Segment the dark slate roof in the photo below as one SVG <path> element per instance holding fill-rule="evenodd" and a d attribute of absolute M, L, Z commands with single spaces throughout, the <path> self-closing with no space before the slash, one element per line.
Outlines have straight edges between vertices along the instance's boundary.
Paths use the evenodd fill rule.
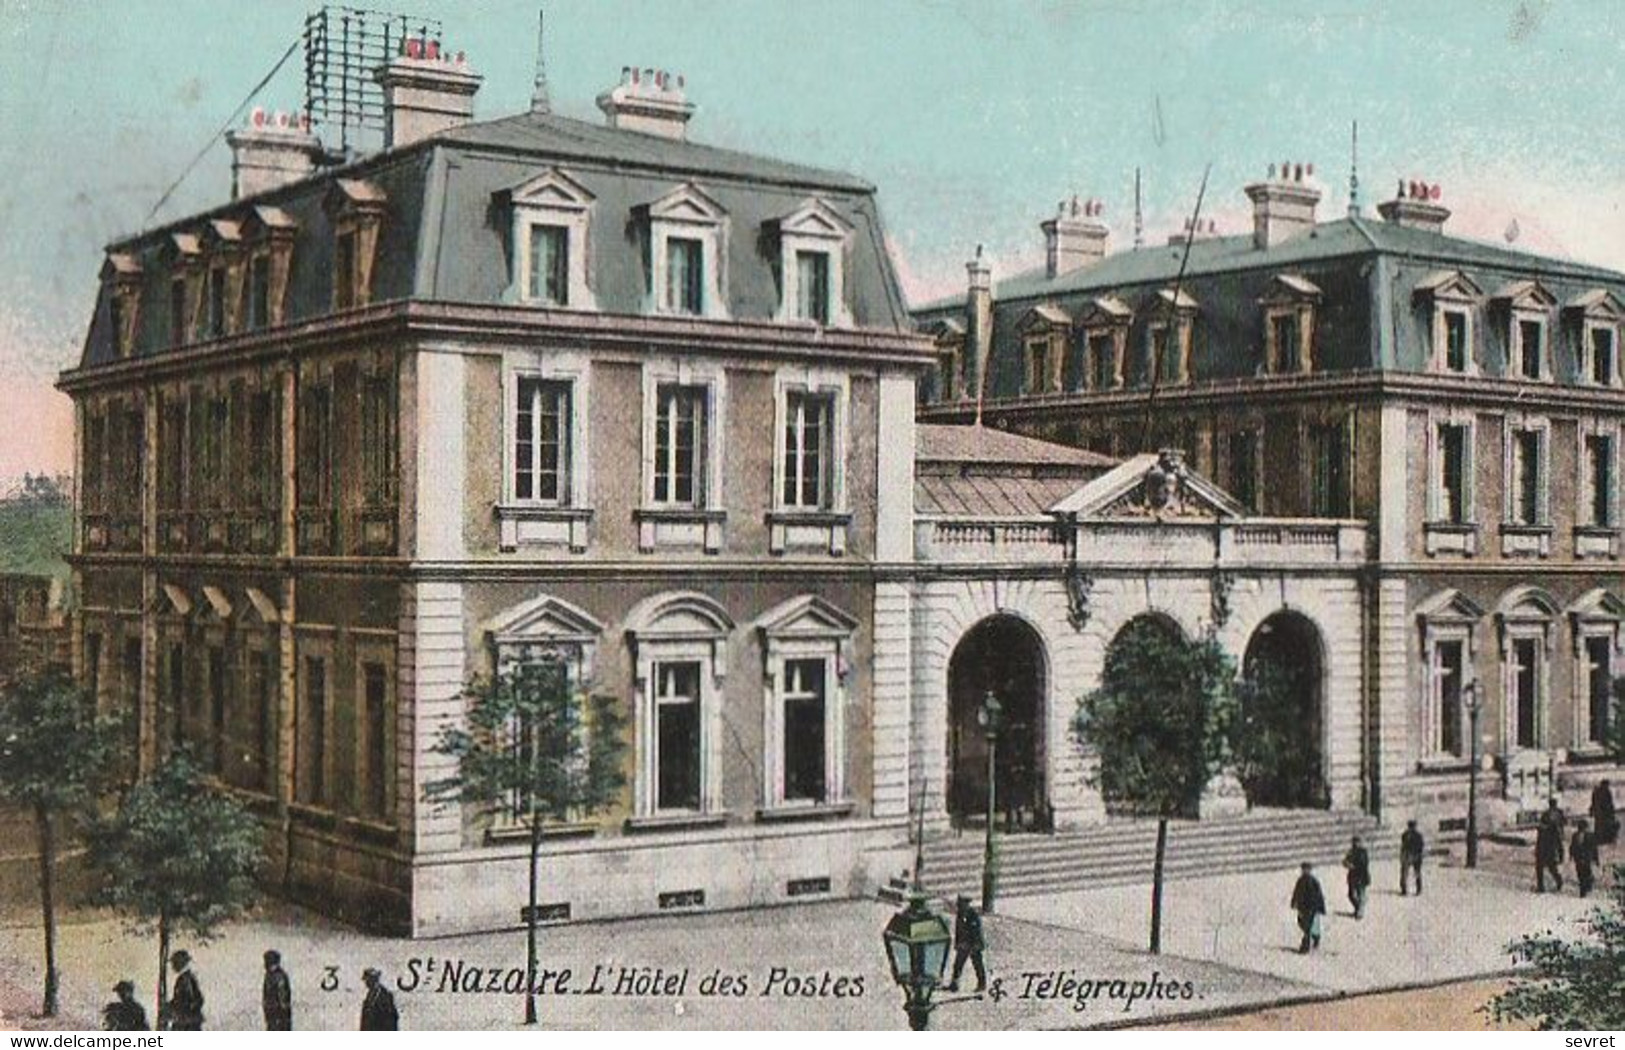
<path fill-rule="evenodd" d="M 981 518 L 994 517 L 1030 517 L 1044 515 L 1049 508 L 1075 493 L 1085 481 L 1075 476 L 1025 477 L 982 474 L 958 475 L 922 474 L 915 479 L 915 513 Z"/>
<path fill-rule="evenodd" d="M 982 426 L 919 424 L 916 429 L 916 461 L 920 463 L 937 463 L 1088 468 L 1103 471 L 1117 465 L 1117 460 L 1092 451 L 1054 443 Z"/>

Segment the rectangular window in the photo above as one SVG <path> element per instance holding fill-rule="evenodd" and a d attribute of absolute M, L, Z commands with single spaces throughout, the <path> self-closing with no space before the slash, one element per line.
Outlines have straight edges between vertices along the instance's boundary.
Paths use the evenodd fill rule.
<path fill-rule="evenodd" d="M 1257 511 L 1257 476 L 1258 456 L 1257 452 L 1258 436 L 1253 429 L 1231 433 L 1228 438 L 1229 492 L 1249 511 Z"/>
<path fill-rule="evenodd" d="M 1299 320 L 1295 312 L 1276 313 L 1271 318 L 1272 336 L 1276 351 L 1277 371 L 1284 373 L 1293 373 L 1301 371 L 1302 362 L 1301 355 Z"/>
<path fill-rule="evenodd" d="M 1458 524 L 1467 522 L 1470 518 L 1467 495 L 1470 479 L 1468 453 L 1469 427 L 1457 424 L 1441 424 L 1438 429 L 1439 470 L 1439 511 L 1444 521 Z"/>
<path fill-rule="evenodd" d="M 1468 319 L 1466 314 L 1456 311 L 1444 312 L 1445 350 L 1445 365 L 1448 370 L 1454 372 L 1467 372 L 1469 358 L 1468 347 Z"/>
<path fill-rule="evenodd" d="M 250 262 L 250 299 L 249 320 L 250 326 L 254 331 L 268 327 L 271 323 L 270 300 L 270 256 L 262 253 L 253 256 Z"/>
<path fill-rule="evenodd" d="M 1116 344 L 1114 335 L 1108 331 L 1088 335 L 1087 346 L 1093 388 L 1097 390 L 1112 389 L 1116 384 Z"/>
<path fill-rule="evenodd" d="M 782 498 L 784 507 L 809 510 L 826 509 L 830 506 L 830 472 L 832 468 L 832 430 L 834 399 L 832 395 L 793 391 L 786 394 L 785 433 L 783 443 L 783 479 Z"/>
<path fill-rule="evenodd" d="M 185 741 L 185 716 L 186 670 L 185 649 L 183 643 L 175 642 L 170 645 L 169 652 L 166 698 L 170 722 L 169 731 L 171 745 L 178 746 Z"/>
<path fill-rule="evenodd" d="M 227 326 L 227 272 L 224 266 L 216 266 L 209 269 L 208 282 L 208 304 L 207 329 L 209 337 L 216 338 L 225 334 Z"/>
<path fill-rule="evenodd" d="M 228 705 L 227 700 L 227 676 L 225 652 L 221 646 L 210 646 L 207 653 L 207 681 L 209 712 L 209 769 L 216 776 L 221 776 L 225 771 L 227 752 L 226 726 Z"/>
<path fill-rule="evenodd" d="M 703 314 L 703 279 L 704 252 L 703 243 L 699 239 L 671 237 L 666 240 L 666 307 L 671 312 L 690 315 Z"/>
<path fill-rule="evenodd" d="M 1170 328 L 1164 324 L 1151 329 L 1150 338 L 1150 347 L 1152 358 L 1148 371 L 1161 383 L 1174 383 L 1178 376 L 1178 364 L 1173 342 L 1170 338 Z"/>
<path fill-rule="evenodd" d="M 529 228 L 530 271 L 528 277 L 528 298 L 533 301 L 554 306 L 568 305 L 569 242 L 568 229 L 562 226 L 533 223 Z"/>
<path fill-rule="evenodd" d="M 319 657 L 306 657 L 302 709 L 298 712 L 297 771 L 297 797 L 302 803 L 322 805 L 326 799 L 325 765 L 327 690 L 325 659 Z"/>
<path fill-rule="evenodd" d="M 517 383 L 514 456 L 514 495 L 516 500 L 561 504 L 569 502 L 571 383 L 522 376 Z"/>
<path fill-rule="evenodd" d="M 703 503 L 706 478 L 704 473 L 707 387 L 663 384 L 658 387 L 655 427 L 654 503 L 681 506 L 697 506 Z"/>
<path fill-rule="evenodd" d="M 388 684 L 386 670 L 382 663 L 369 662 L 363 665 L 363 755 L 365 774 L 363 804 L 368 815 L 381 818 L 387 816 L 387 790 L 388 778 L 387 747 L 388 729 L 387 704 Z"/>
<path fill-rule="evenodd" d="M 334 278 L 334 304 L 336 310 L 345 310 L 357 305 L 357 236 L 354 230 L 347 230 L 338 234 L 335 247 Z"/>
<path fill-rule="evenodd" d="M 203 479 L 204 504 L 211 507 L 226 506 L 232 493 L 228 493 L 229 406 L 225 396 L 214 396 L 208 399 L 204 446 Z"/>
<path fill-rule="evenodd" d="M 1585 656 L 1587 667 L 1587 743 L 1603 743 L 1607 739 L 1611 712 L 1613 679 L 1612 638 L 1605 636 L 1590 636 L 1585 639 Z"/>
<path fill-rule="evenodd" d="M 787 660 L 784 666 L 783 759 L 784 781 L 783 790 L 784 800 L 821 803 L 827 800 L 826 767 L 826 662 L 821 659 Z"/>
<path fill-rule="evenodd" d="M 173 345 L 183 345 L 188 342 L 190 337 L 187 305 L 187 282 L 184 276 L 177 276 L 170 281 L 169 314 L 171 341 Z"/>
<path fill-rule="evenodd" d="M 1538 320 L 1520 319 L 1517 323 L 1519 350 L 1519 372 L 1522 378 L 1533 380 L 1541 379 L 1543 373 L 1544 335 L 1544 324 Z"/>
<path fill-rule="evenodd" d="M 361 442 L 362 498 L 367 507 L 380 507 L 393 505 L 396 480 L 394 426 L 395 414 L 392 376 L 388 374 L 371 374 L 363 377 L 361 384 Z"/>
<path fill-rule="evenodd" d="M 1615 339 L 1614 330 L 1610 328 L 1591 328 L 1589 332 L 1591 353 L 1590 360 L 1590 380 L 1597 385 L 1613 385 L 1615 373 Z"/>
<path fill-rule="evenodd" d="M 115 291 L 108 296 L 110 342 L 116 355 L 122 357 L 128 350 L 124 336 L 124 305 L 119 293 Z"/>
<path fill-rule="evenodd" d="M 274 704 L 273 699 L 274 677 L 270 654 L 264 650 L 253 650 L 249 653 L 247 690 L 250 707 L 247 730 L 253 734 L 250 744 L 250 755 L 245 780 L 247 785 L 265 794 L 274 792 L 274 764 L 271 757 L 275 754 Z"/>
<path fill-rule="evenodd" d="M 1519 430 L 1513 432 L 1512 463 L 1512 522 L 1519 525 L 1538 525 L 1541 520 L 1541 432 L 1534 430 Z"/>
<path fill-rule="evenodd" d="M 245 451 L 253 466 L 249 468 L 247 483 L 251 505 L 261 510 L 273 508 L 278 504 L 281 441 L 280 428 L 277 417 L 275 392 L 267 389 L 254 391 L 249 400 L 248 447 Z"/>
<path fill-rule="evenodd" d="M 656 715 L 656 810 L 696 810 L 700 808 L 702 764 L 701 735 L 701 664 L 696 661 L 657 663 L 654 668 Z"/>
<path fill-rule="evenodd" d="M 1512 721 L 1515 745 L 1521 748 L 1533 748 L 1537 746 L 1537 709 L 1539 694 L 1540 660 L 1540 641 L 1533 638 L 1514 638 L 1513 646 L 1512 700 L 1513 704 Z"/>
<path fill-rule="evenodd" d="M 1313 451 L 1311 481 L 1311 512 L 1315 517 L 1345 518 L 1350 516 L 1349 451 L 1347 426 L 1341 422 L 1314 427 L 1311 432 L 1311 445 Z"/>
<path fill-rule="evenodd" d="M 299 456 L 298 469 L 298 503 L 303 507 L 322 508 L 328 506 L 331 498 L 332 444 L 331 387 L 323 384 L 304 387 L 300 398 L 298 429 Z"/>
<path fill-rule="evenodd" d="M 796 253 L 798 299 L 796 316 L 800 319 L 814 321 L 821 325 L 828 325 L 830 318 L 830 258 L 827 252 L 802 250 Z"/>
<path fill-rule="evenodd" d="M 1583 524 L 1607 528 L 1614 524 L 1614 441 L 1610 436 L 1593 434 L 1584 436 L 1584 449 L 1583 468 L 1585 472 L 1584 513 Z"/>
<path fill-rule="evenodd" d="M 87 412 L 83 453 L 84 502 L 87 509 L 98 510 L 103 509 L 104 467 L 106 448 L 106 419 L 101 413 Z"/>
<path fill-rule="evenodd" d="M 1040 393 L 1049 390 L 1050 360 L 1050 340 L 1046 337 L 1027 341 L 1027 389 L 1029 393 Z"/>
<path fill-rule="evenodd" d="M 1463 696 L 1465 661 L 1465 644 L 1459 640 L 1441 640 L 1435 644 L 1435 672 L 1437 695 L 1437 733 L 1435 744 L 1438 753 L 1460 757 L 1464 754 L 1463 735 Z"/>

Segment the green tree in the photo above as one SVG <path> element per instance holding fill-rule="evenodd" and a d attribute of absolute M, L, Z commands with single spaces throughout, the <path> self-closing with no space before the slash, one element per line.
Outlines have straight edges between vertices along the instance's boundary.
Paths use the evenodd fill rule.
<path fill-rule="evenodd" d="M 1100 687 L 1082 698 L 1072 727 L 1076 739 L 1099 758 L 1092 782 L 1108 801 L 1157 816 L 1150 926 L 1150 952 L 1160 953 L 1164 866 L 1169 818 L 1194 811 L 1210 778 L 1228 765 L 1229 743 L 1237 706 L 1234 663 L 1211 635 L 1189 641 L 1156 620 L 1142 617 L 1127 624 L 1108 649 Z"/>
<path fill-rule="evenodd" d="M 1245 789 L 1249 802 L 1255 805 L 1290 804 L 1291 800 L 1318 800 L 1324 789 L 1321 785 L 1319 751 L 1314 724 L 1304 717 L 1302 706 L 1304 667 L 1287 667 L 1274 660 L 1250 660 L 1236 686 L 1238 699 L 1232 737 L 1235 772 Z"/>
<path fill-rule="evenodd" d="M 63 818 L 76 819 L 87 814 L 116 769 L 117 731 L 115 723 L 94 717 L 91 700 L 69 677 L 57 671 L 12 680 L 0 695 L 0 800 L 27 809 L 34 818 L 39 856 L 39 882 L 44 940 L 45 976 L 42 1016 L 57 1015 L 59 974 L 56 963 L 56 889 L 55 868 L 57 837 Z"/>
<path fill-rule="evenodd" d="M 1579 923 L 1586 936 L 1573 940 L 1560 939 L 1551 932 L 1526 936 L 1508 946 L 1515 960 L 1529 964 L 1532 974 L 1515 978 L 1508 990 L 1494 997 L 1486 1007 L 1497 1021 L 1533 1022 L 1540 1030 L 1618 1030 L 1625 1027 L 1625 864 L 1614 865 L 1609 904 L 1593 908 Z"/>
<path fill-rule="evenodd" d="M 139 935 L 158 934 L 157 1018 L 164 1019 L 168 985 L 166 965 L 173 937 L 184 934 L 205 943 L 216 935 L 221 925 L 245 913 L 257 899 L 256 875 L 263 861 L 262 830 L 256 818 L 232 796 L 211 785 L 186 749 L 179 749 L 127 793 L 115 815 L 98 826 L 91 838 L 93 860 L 103 879 L 100 899 L 123 917 L 130 932 Z"/>
<path fill-rule="evenodd" d="M 540 848 L 547 821 L 584 820 L 618 802 L 625 784 L 623 722 L 614 697 L 587 697 L 572 686 L 567 667 L 556 659 L 513 662 L 491 677 L 474 680 L 464 691 L 468 724 L 444 727 L 432 750 L 456 759 L 456 774 L 425 785 L 428 801 L 464 803 L 486 816 L 516 818 L 527 823 L 529 847 L 525 1024 L 536 1024 L 537 915 Z"/>
<path fill-rule="evenodd" d="M 1614 679 L 1612 683 L 1612 703 L 1603 743 L 1613 759 L 1618 762 L 1625 762 L 1625 675 Z"/>

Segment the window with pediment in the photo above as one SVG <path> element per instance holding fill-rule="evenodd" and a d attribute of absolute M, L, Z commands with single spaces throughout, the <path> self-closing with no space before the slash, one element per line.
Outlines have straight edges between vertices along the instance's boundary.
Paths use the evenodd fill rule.
<path fill-rule="evenodd" d="M 695 183 L 685 183 L 655 201 L 637 207 L 635 214 L 644 227 L 646 240 L 647 296 L 654 313 L 724 319 L 727 315 L 725 263 L 728 239 L 728 216 L 719 203 Z"/>
<path fill-rule="evenodd" d="M 511 215 L 512 284 L 509 298 L 521 303 L 552 308 L 591 309 L 595 307 L 589 267 L 590 240 L 595 196 L 572 175 L 554 166 L 504 193 Z"/>
<path fill-rule="evenodd" d="M 1155 297 L 1146 331 L 1146 375 L 1149 381 L 1159 386 L 1187 384 L 1191 379 L 1191 352 L 1194 321 L 1199 309 L 1198 303 L 1183 289 L 1164 288 Z"/>
<path fill-rule="evenodd" d="M 1436 271 L 1425 276 L 1416 287 L 1415 296 L 1427 313 L 1430 338 L 1429 369 L 1435 372 L 1471 375 L 1479 372 L 1476 350 L 1475 320 L 1483 292 L 1473 281 L 1458 271 Z"/>
<path fill-rule="evenodd" d="M 252 207 L 242 224 L 242 237 L 247 259 L 244 317 L 244 327 L 253 332 L 286 323 L 286 297 L 297 224 L 283 209 L 267 205 Z"/>
<path fill-rule="evenodd" d="M 1554 375 L 1550 337 L 1556 300 L 1537 280 L 1523 280 L 1510 283 L 1497 290 L 1492 298 L 1505 311 L 1505 337 L 1508 355 L 1507 373 L 1510 377 L 1532 382 L 1550 381 Z"/>
<path fill-rule="evenodd" d="M 777 319 L 781 321 L 807 322 L 826 327 L 849 327 L 852 322 L 846 295 L 846 263 L 854 227 L 834 208 L 820 197 L 806 199 L 794 212 L 775 220 L 771 228 L 777 235 L 779 254 L 780 298 Z"/>
<path fill-rule="evenodd" d="M 139 261 L 131 254 L 119 252 L 110 252 L 103 267 L 101 278 L 107 290 L 109 343 L 116 358 L 128 357 L 134 352 L 139 328 L 143 269 Z"/>
<path fill-rule="evenodd" d="M 365 306 L 371 302 L 374 267 L 377 255 L 378 238 L 388 198 L 382 189 L 367 180 L 336 178 L 328 195 L 326 206 L 332 221 L 334 234 L 332 265 L 332 308 L 339 311 Z"/>
<path fill-rule="evenodd" d="M 764 614 L 759 623 L 765 667 L 763 783 L 761 787 L 764 816 L 784 815 L 774 811 L 837 805 L 846 801 L 845 766 L 845 687 L 851 663 L 851 639 L 859 625 L 856 619 L 818 596 L 804 595 L 783 603 Z"/>
<path fill-rule="evenodd" d="M 934 399 L 938 401 L 952 401 L 964 398 L 966 391 L 963 374 L 964 360 L 965 328 L 959 320 L 952 318 L 938 318 L 921 325 L 920 332 L 934 340 L 936 360 Z M 927 384 L 921 383 L 919 389 L 922 400 L 927 396 Z"/>
<path fill-rule="evenodd" d="M 1575 354 L 1580 384 L 1615 388 L 1620 385 L 1622 375 L 1620 337 L 1621 324 L 1625 322 L 1625 308 L 1614 294 L 1606 289 L 1597 288 L 1584 292 L 1565 303 L 1563 313 Z"/>
<path fill-rule="evenodd" d="M 202 242 L 196 233 L 182 232 L 171 234 L 164 250 L 170 273 L 167 314 L 170 346 L 185 346 L 197 338 L 200 324 L 199 309 L 202 302 L 201 277 L 204 268 Z"/>
<path fill-rule="evenodd" d="M 1017 324 L 1024 350 L 1024 392 L 1028 394 L 1041 394 L 1059 392 L 1062 388 L 1064 352 L 1072 321 L 1065 311 L 1050 302 L 1032 307 Z"/>
<path fill-rule="evenodd" d="M 240 330 L 246 257 L 242 223 L 232 219 L 214 219 L 205 224 L 202 240 L 206 258 L 204 281 L 204 337 L 212 339 L 232 334 Z"/>
<path fill-rule="evenodd" d="M 1128 335 L 1133 319 L 1133 310 L 1118 297 L 1107 295 L 1090 300 L 1076 322 L 1082 357 L 1077 372 L 1080 389 L 1096 391 L 1122 387 Z"/>
<path fill-rule="evenodd" d="M 1266 371 L 1272 374 L 1307 373 L 1316 371 L 1319 366 L 1315 336 L 1316 313 L 1322 296 L 1321 289 L 1306 278 L 1293 274 L 1278 274 L 1271 280 L 1269 288 L 1259 301 L 1264 317 Z"/>
<path fill-rule="evenodd" d="M 1595 588 L 1580 596 L 1565 611 L 1569 617 L 1575 665 L 1570 679 L 1573 684 L 1573 742 L 1582 751 L 1600 752 L 1606 745 L 1613 716 L 1613 683 L 1625 668 L 1621 659 L 1625 638 L 1625 600 L 1605 588 Z"/>
<path fill-rule="evenodd" d="M 1473 671 L 1477 625 L 1484 615 L 1483 608 L 1455 589 L 1440 591 L 1418 605 L 1416 612 L 1421 636 L 1424 677 L 1424 696 L 1421 758 L 1423 763 L 1459 761 L 1470 756 L 1468 711 L 1466 706 L 1468 690 L 1476 680 Z"/>
<path fill-rule="evenodd" d="M 1549 669 L 1559 608 L 1550 595 L 1535 586 L 1518 586 L 1507 592 L 1497 604 L 1494 615 L 1498 639 L 1501 670 L 1501 737 L 1505 751 L 1549 747 Z"/>

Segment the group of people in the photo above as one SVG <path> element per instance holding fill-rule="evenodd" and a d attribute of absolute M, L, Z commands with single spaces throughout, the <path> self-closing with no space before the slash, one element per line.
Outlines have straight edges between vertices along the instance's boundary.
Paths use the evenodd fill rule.
<path fill-rule="evenodd" d="M 1620 827 L 1609 780 L 1603 779 L 1594 788 L 1590 802 L 1590 823 L 1584 818 L 1578 819 L 1568 843 L 1568 858 L 1574 866 L 1579 895 L 1586 898 L 1595 885 L 1595 868 L 1599 861 L 1600 848 L 1614 845 L 1618 839 Z M 1551 876 L 1555 891 L 1561 892 L 1564 884 L 1560 866 L 1564 859 L 1564 835 L 1567 823 L 1566 816 L 1554 797 L 1540 819 L 1535 838 L 1536 892 L 1545 893 L 1547 875 Z"/>
<path fill-rule="evenodd" d="M 171 1031 L 202 1030 L 204 1022 L 204 997 L 198 979 L 191 969 L 191 958 L 188 952 L 179 949 L 170 955 L 169 963 L 175 975 L 169 998 L 160 1008 L 159 1027 Z M 262 1011 L 266 1031 L 291 1031 L 293 1027 L 293 1007 L 292 986 L 278 950 L 267 950 L 263 957 Z M 360 1030 L 393 1031 L 399 1028 L 399 1017 L 392 993 L 383 983 L 380 969 L 367 967 L 362 974 L 367 991 L 361 1007 Z M 135 985 L 126 978 L 113 987 L 117 998 L 103 1008 L 103 1029 L 111 1031 L 146 1031 L 149 1027 L 145 1009 L 134 999 Z"/>
<path fill-rule="evenodd" d="M 1292 893 L 1289 905 L 1296 914 L 1302 937 L 1298 951 L 1305 955 L 1320 946 L 1327 909 L 1325 894 L 1311 864 L 1304 862 Z M 1341 863 L 1345 869 L 1348 898 L 1356 921 L 1364 918 L 1372 879 L 1370 854 L 1361 837 L 1354 835 Z M 1425 842 L 1415 820 L 1410 820 L 1400 837 L 1400 895 L 1408 895 L 1413 880 L 1417 896 L 1422 893 L 1422 862 L 1425 852 Z"/>

